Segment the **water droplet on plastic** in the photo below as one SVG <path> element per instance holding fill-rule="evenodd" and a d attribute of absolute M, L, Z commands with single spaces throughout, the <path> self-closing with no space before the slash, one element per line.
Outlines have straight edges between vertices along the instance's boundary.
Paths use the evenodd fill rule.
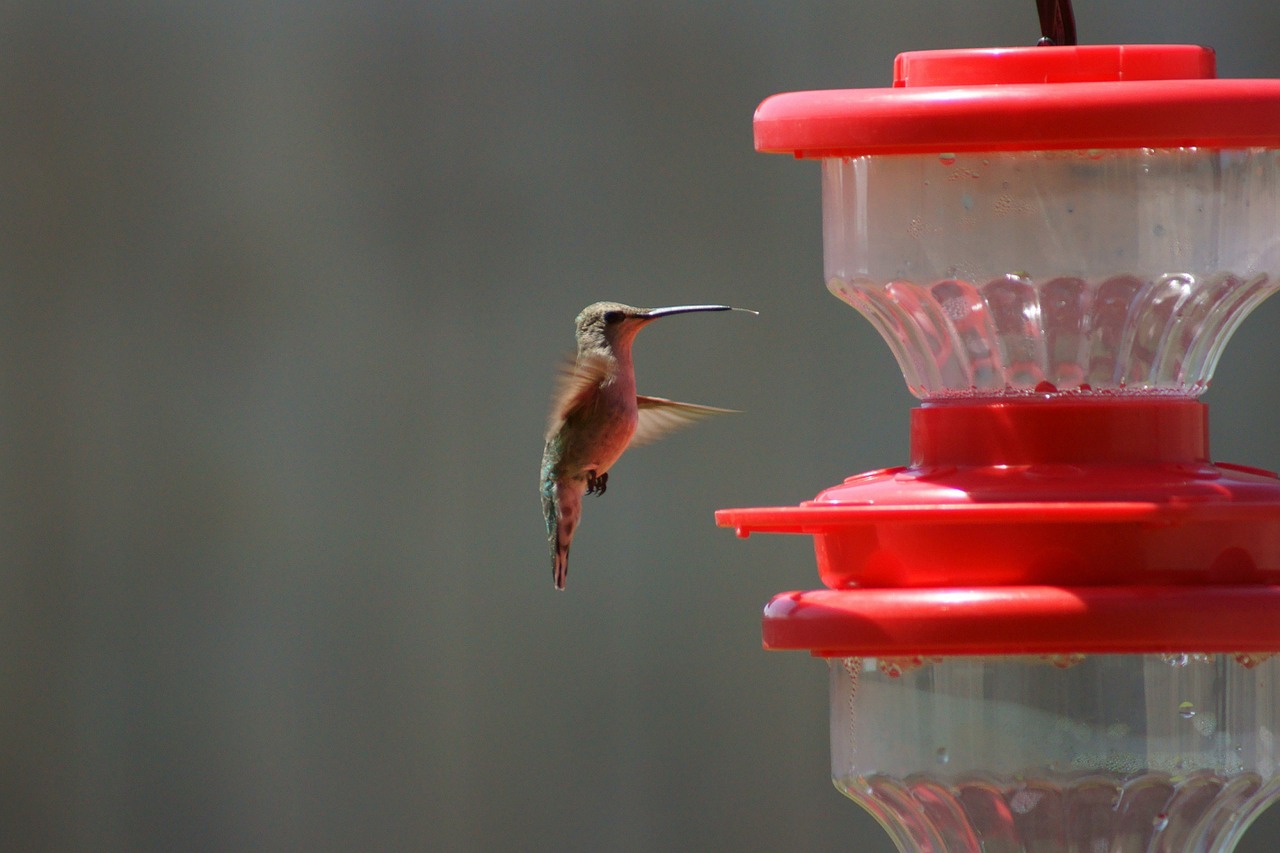
<path fill-rule="evenodd" d="M 856 777 L 843 779 L 844 789 L 848 791 L 849 795 L 853 797 L 861 796 L 869 798 L 874 798 L 876 793 L 874 786 L 866 777 L 860 776 Z"/>
<path fill-rule="evenodd" d="M 1189 662 L 1189 655 L 1185 653 L 1180 653 L 1176 654 L 1163 654 L 1160 656 L 1163 661 L 1169 665 L 1175 667 L 1185 667 Z"/>
<path fill-rule="evenodd" d="M 1169 818 L 1168 814 L 1162 812 L 1155 815 L 1152 822 L 1153 828 L 1157 831 L 1163 830 L 1169 824 Z"/>
<path fill-rule="evenodd" d="M 1014 793 L 1010 801 L 1010 807 L 1012 811 L 1018 814 L 1026 814 L 1033 810 L 1036 806 L 1044 797 L 1044 791 L 1021 789 Z"/>
<path fill-rule="evenodd" d="M 1189 701 L 1183 701 L 1178 707 L 1178 712 L 1181 717 L 1185 719 L 1190 719 L 1194 717 L 1196 713 L 1194 704 Z"/>
<path fill-rule="evenodd" d="M 919 669 L 932 662 L 936 662 L 937 658 L 927 658 L 917 655 L 898 658 L 882 658 L 877 661 L 877 669 L 883 674 L 891 678 L 896 678 Z"/>
<path fill-rule="evenodd" d="M 883 674 L 891 678 L 899 678 L 903 673 L 903 669 L 901 665 L 894 661 L 882 660 L 878 662 L 878 670 Z"/>
<path fill-rule="evenodd" d="M 1103 149 L 1089 149 L 1086 153 L 1087 157 L 1092 160 L 1097 160 L 1102 158 L 1103 154 Z"/>
<path fill-rule="evenodd" d="M 946 166 L 952 166 L 956 161 L 956 155 L 952 153 L 944 153 L 939 155 L 939 159 L 940 163 Z"/>
<path fill-rule="evenodd" d="M 949 753 L 946 747 L 940 747 L 936 750 L 935 759 L 938 764 L 943 765 L 949 763 L 950 757 Z"/>
<path fill-rule="evenodd" d="M 970 314 L 970 306 L 963 298 L 955 297 L 943 301 L 941 305 L 943 311 L 949 319 L 957 321 L 963 320 Z"/>

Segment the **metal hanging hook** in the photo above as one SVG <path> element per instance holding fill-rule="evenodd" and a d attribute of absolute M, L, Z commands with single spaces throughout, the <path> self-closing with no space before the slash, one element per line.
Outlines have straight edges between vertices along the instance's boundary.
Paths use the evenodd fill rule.
<path fill-rule="evenodd" d="M 1038 42 L 1039 46 L 1064 46 L 1077 44 L 1074 17 L 1070 0 L 1037 0 L 1037 5 L 1042 35 Z"/>

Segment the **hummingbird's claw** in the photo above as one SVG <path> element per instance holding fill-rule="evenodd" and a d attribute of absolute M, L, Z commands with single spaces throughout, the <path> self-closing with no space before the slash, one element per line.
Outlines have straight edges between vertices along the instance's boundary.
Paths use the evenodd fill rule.
<path fill-rule="evenodd" d="M 587 485 L 586 494 L 594 494 L 603 495 L 607 486 L 608 472 L 597 475 L 593 470 L 587 473 Z"/>

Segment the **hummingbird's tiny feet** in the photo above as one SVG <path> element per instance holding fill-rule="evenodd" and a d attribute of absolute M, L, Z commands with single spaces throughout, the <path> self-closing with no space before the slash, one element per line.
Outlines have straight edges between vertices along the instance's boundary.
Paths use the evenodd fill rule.
<path fill-rule="evenodd" d="M 597 494 L 602 495 L 606 492 L 608 473 L 601 474 L 597 475 L 594 471 L 589 471 L 587 475 L 587 485 L 586 494 Z"/>

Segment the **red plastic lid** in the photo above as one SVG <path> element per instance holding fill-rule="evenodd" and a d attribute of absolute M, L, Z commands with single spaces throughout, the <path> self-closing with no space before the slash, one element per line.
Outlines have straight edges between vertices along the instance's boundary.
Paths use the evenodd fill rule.
<path fill-rule="evenodd" d="M 1090 45 L 1086 46 L 928 51 L 901 54 L 896 60 L 894 88 L 797 92 L 773 96 L 760 104 L 755 117 L 756 150 L 814 158 L 878 154 L 974 151 L 1165 147 L 1280 147 L 1280 80 L 1217 80 L 1212 49 L 1185 45 Z"/>

